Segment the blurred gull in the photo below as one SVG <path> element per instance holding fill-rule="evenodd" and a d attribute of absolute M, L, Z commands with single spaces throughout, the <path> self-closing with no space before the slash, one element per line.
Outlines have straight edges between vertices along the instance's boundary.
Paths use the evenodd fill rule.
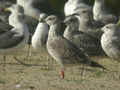
<path fill-rule="evenodd" d="M 24 23 L 24 16 L 23 12 L 24 12 L 22 8 L 21 7 L 21 6 L 13 4 L 13 5 L 5 10 L 10 11 L 11 11 L 11 15 L 9 17 L 9 22 L 11 26 L 12 26 L 14 27 L 10 30 L 4 33 L 0 34 L 0 48 L 2 53 L 4 53 L 4 55 L 7 53 L 11 54 L 16 52 L 21 50 L 20 49 L 20 48 L 24 48 L 25 45 L 27 40 L 28 40 L 28 38 L 29 34 L 27 25 Z"/>
<path fill-rule="evenodd" d="M 62 76 L 60 77 L 64 78 L 64 66 L 72 64 L 83 64 L 95 67 L 100 67 L 98 68 L 106 69 L 103 66 L 93 61 L 89 60 L 88 56 L 82 51 L 82 49 L 77 48 L 76 45 L 75 45 L 65 38 L 60 34 L 61 30 L 61 23 L 60 21 L 56 16 L 52 15 L 50 17 L 49 15 L 46 19 L 47 24 L 50 25 L 49 36 L 48 34 L 47 48 L 48 52 L 61 66 L 61 74 Z"/>
<path fill-rule="evenodd" d="M 64 37 L 72 42 L 79 48 L 83 48 L 88 55 L 100 55 L 103 51 L 101 47 L 100 40 L 84 32 L 80 31 L 79 30 L 79 21 L 77 17 L 75 16 L 77 15 L 73 15 L 66 17 L 66 19 L 64 21 L 67 26 L 67 28 L 66 28 L 64 33 Z"/>
<path fill-rule="evenodd" d="M 24 11 L 25 15 L 36 18 L 37 19 L 39 19 L 40 13 L 41 13 L 39 9 L 33 7 L 33 3 L 37 0 L 17 0 L 17 4 L 22 6 L 24 9 Z"/>
<path fill-rule="evenodd" d="M 85 1 L 83 0 L 69 0 L 65 3 L 64 10 L 65 16 L 71 15 L 75 13 L 76 13 L 75 10 L 79 10 L 85 8 L 87 8 L 91 10 L 91 7 L 83 2 Z"/>
<path fill-rule="evenodd" d="M 30 49 L 31 50 L 31 42 L 32 36 L 34 32 L 34 30 L 35 30 L 38 23 L 39 18 L 41 11 L 37 8 L 36 8 L 33 6 L 34 2 L 39 1 L 37 0 L 17 0 L 17 2 L 16 0 L 17 4 L 23 7 L 25 16 L 24 20 L 25 22 L 28 26 L 30 34 L 29 35 L 29 39 L 27 43 L 29 44 L 29 47 Z M 31 53 L 28 53 L 30 54 L 27 56 L 31 56 Z M 29 52 L 32 52 L 30 50 Z"/>
<path fill-rule="evenodd" d="M 103 49 L 108 56 L 119 61 L 120 61 L 120 27 L 115 24 L 109 24 L 105 25 L 102 29 L 104 32 L 101 38 L 101 44 Z"/>
<path fill-rule="evenodd" d="M 118 19 L 115 15 L 109 13 L 106 9 L 104 5 L 104 0 L 95 0 L 93 8 L 93 14 L 94 20 L 99 21 L 105 24 L 112 23 L 116 23 Z"/>

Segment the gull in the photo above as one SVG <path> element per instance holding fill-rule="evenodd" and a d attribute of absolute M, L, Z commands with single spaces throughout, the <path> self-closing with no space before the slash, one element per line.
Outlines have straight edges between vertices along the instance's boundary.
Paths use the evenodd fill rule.
<path fill-rule="evenodd" d="M 64 10 L 65 16 L 68 16 L 73 14 L 77 11 L 76 10 L 84 9 L 82 8 L 87 8 L 91 10 L 91 7 L 83 2 L 85 1 L 83 0 L 69 0 L 65 3 Z"/>
<path fill-rule="evenodd" d="M 93 8 L 93 14 L 94 20 L 99 21 L 105 24 L 112 23 L 116 23 L 118 19 L 116 16 L 108 12 L 107 11 L 104 5 L 104 0 L 95 0 Z"/>
<path fill-rule="evenodd" d="M 61 78 L 64 78 L 64 66 L 66 66 L 72 64 L 83 64 L 95 67 L 100 67 L 98 68 L 106 69 L 103 66 L 89 59 L 87 55 L 86 55 L 82 49 L 80 49 L 75 45 L 65 38 L 60 34 L 61 30 L 61 23 L 57 16 L 53 15 L 48 16 L 45 20 L 46 22 L 50 27 L 48 36 L 47 47 L 48 52 L 51 56 L 52 57 L 61 65 Z"/>
<path fill-rule="evenodd" d="M 32 47 L 37 50 L 38 49 L 42 49 L 40 48 L 46 47 L 47 37 L 48 39 L 48 34 L 49 30 L 48 25 L 44 20 L 47 16 L 47 14 L 43 13 L 41 15 L 40 13 L 39 22 L 34 33 L 32 37 Z"/>
<path fill-rule="evenodd" d="M 38 8 L 34 8 L 33 3 L 37 0 L 17 0 L 16 3 L 21 6 L 22 6 L 24 10 L 25 18 L 24 20 L 26 24 L 27 24 L 29 29 L 30 34 L 29 38 L 30 36 L 30 41 L 31 39 L 31 37 L 34 32 L 35 29 L 38 23 L 39 17 L 41 12 Z M 31 40 L 30 43 L 31 45 Z"/>
<path fill-rule="evenodd" d="M 120 61 L 120 27 L 118 25 L 114 24 L 108 24 L 106 25 L 101 29 L 104 31 L 104 32 L 101 38 L 101 44 L 103 49 L 107 55 L 113 59 Z"/>
<path fill-rule="evenodd" d="M 10 24 L 13 28 L 11 30 L 7 31 L 4 33 L 0 34 L 0 50 L 3 54 L 4 52 L 4 55 L 7 53 L 11 54 L 17 51 L 20 51 L 21 48 L 24 48 L 25 45 L 27 40 L 28 40 L 29 34 L 28 28 L 27 26 L 24 22 L 24 15 L 22 10 L 23 10 L 21 6 L 14 4 L 12 6 L 4 10 L 11 11 L 11 15 L 9 17 L 9 22 Z M 5 62 L 5 57 L 7 56 L 4 56 L 4 60 Z"/>
<path fill-rule="evenodd" d="M 4 9 L 5 8 L 11 6 L 13 2 L 8 0 L 8 1 L 3 0 L 5 1 L 0 1 L 0 20 L 3 22 L 7 23 L 8 21 L 9 12 L 5 12 Z"/>
<path fill-rule="evenodd" d="M 103 27 L 103 24 L 94 20 L 93 17 L 92 11 L 88 9 L 82 9 L 78 12 L 74 14 L 76 14 L 78 19 L 79 19 L 79 24 L 80 22 L 79 27 L 79 31 L 85 32 L 86 33 L 99 39 L 100 39 L 103 32 L 101 31 L 101 27 Z"/>
<path fill-rule="evenodd" d="M 84 32 L 80 31 L 79 30 L 79 21 L 76 15 L 72 15 L 67 17 L 66 17 L 64 21 L 64 22 L 67 26 L 64 32 L 64 37 L 69 40 L 73 43 L 79 48 L 83 48 L 85 52 L 89 55 L 99 55 L 103 53 L 102 46 L 101 48 L 100 40 Z"/>
<path fill-rule="evenodd" d="M 33 3 L 37 0 L 17 0 L 17 4 L 22 6 L 24 9 L 24 14 L 28 16 L 33 17 L 37 19 L 39 19 L 40 13 L 41 13 L 39 9 L 33 7 Z"/>
<path fill-rule="evenodd" d="M 30 34 L 29 35 L 29 39 L 27 43 L 28 43 L 29 47 L 28 46 L 29 50 L 28 48 L 29 52 L 28 57 L 31 56 L 31 42 L 32 36 L 36 27 L 38 23 L 39 17 L 41 12 L 38 8 L 34 8 L 33 3 L 37 1 L 38 0 L 17 0 L 16 3 L 21 6 L 23 7 L 25 16 L 24 22 L 28 25 L 29 30 Z"/>

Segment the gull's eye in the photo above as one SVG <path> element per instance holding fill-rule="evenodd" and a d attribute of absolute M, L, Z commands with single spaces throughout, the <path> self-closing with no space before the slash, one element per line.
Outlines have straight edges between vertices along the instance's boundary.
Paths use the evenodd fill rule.
<path fill-rule="evenodd" d="M 86 13 L 88 11 L 84 10 L 83 13 Z"/>
<path fill-rule="evenodd" d="M 107 29 L 110 29 L 108 28 L 110 27 L 106 26 Z"/>
<path fill-rule="evenodd" d="M 52 18 L 49 18 L 49 20 L 52 20 Z"/>

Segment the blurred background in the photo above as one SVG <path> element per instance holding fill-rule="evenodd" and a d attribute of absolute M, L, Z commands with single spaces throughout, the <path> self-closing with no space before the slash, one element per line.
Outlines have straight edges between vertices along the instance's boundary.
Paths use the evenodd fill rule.
<path fill-rule="evenodd" d="M 52 13 L 63 14 L 64 3 L 68 0 L 34 0 L 36 1 L 35 5 L 36 7 L 40 7 L 41 10 L 45 12 Z M 119 13 L 120 9 L 120 0 L 105 0 L 105 4 L 107 8 L 115 14 L 120 15 L 120 11 Z M 10 4 L 11 3 L 16 3 L 16 0 L 0 0 L 0 7 L 4 7 L 6 3 L 6 6 Z M 93 5 L 94 1 L 95 0 L 85 0 L 85 2 L 91 5 Z"/>

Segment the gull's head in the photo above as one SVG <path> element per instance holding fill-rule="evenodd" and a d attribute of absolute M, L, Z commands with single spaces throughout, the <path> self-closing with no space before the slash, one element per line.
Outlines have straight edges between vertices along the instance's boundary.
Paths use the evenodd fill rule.
<path fill-rule="evenodd" d="M 113 23 L 105 25 L 102 29 L 103 32 L 108 32 L 112 31 L 119 30 L 119 26 L 116 24 L 111 24 Z"/>
<path fill-rule="evenodd" d="M 39 22 L 44 22 L 48 15 L 45 13 L 41 13 L 39 18 Z"/>
<path fill-rule="evenodd" d="M 59 21 L 58 17 L 54 15 L 49 15 L 51 16 L 48 16 L 45 20 L 48 25 L 52 25 L 56 23 L 59 23 Z"/>
<path fill-rule="evenodd" d="M 76 15 L 69 15 L 71 16 L 67 16 L 64 21 L 64 22 L 66 25 L 70 25 L 71 23 L 74 24 L 77 22 L 79 22 L 78 17 L 77 19 Z"/>
<path fill-rule="evenodd" d="M 92 15 L 92 11 L 91 10 L 86 8 L 87 9 L 81 9 L 79 12 L 80 16 L 88 16 Z"/>
<path fill-rule="evenodd" d="M 10 11 L 12 13 L 23 13 L 24 15 L 24 11 L 23 7 L 17 4 L 13 4 L 13 5 L 7 8 L 5 8 L 5 11 Z"/>
<path fill-rule="evenodd" d="M 75 12 L 79 15 L 76 16 L 80 18 L 80 22 L 84 23 L 88 23 L 86 22 L 93 20 L 93 14 L 91 10 L 86 8 L 82 9 L 77 11 L 79 12 Z"/>

